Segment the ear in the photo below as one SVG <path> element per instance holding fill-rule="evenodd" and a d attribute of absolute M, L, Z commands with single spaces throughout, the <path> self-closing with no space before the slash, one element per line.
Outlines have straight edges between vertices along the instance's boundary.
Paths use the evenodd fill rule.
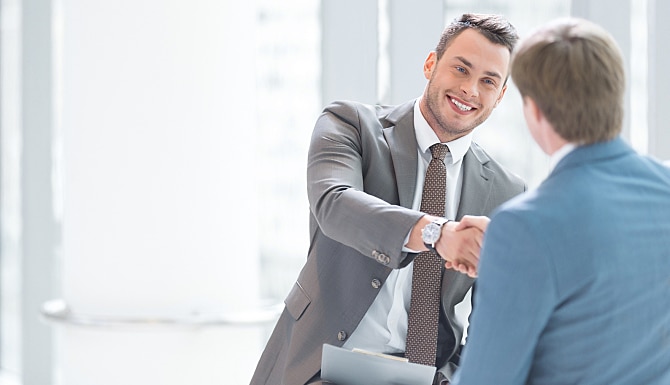
<path fill-rule="evenodd" d="M 423 72 L 426 79 L 430 79 L 437 63 L 437 58 L 436 53 L 435 51 L 431 51 L 425 61 L 424 64 Z"/>
<path fill-rule="evenodd" d="M 526 108 L 528 108 L 529 116 L 530 118 L 534 119 L 535 122 L 539 122 L 543 120 L 544 120 L 544 116 L 542 112 L 532 98 L 526 96 L 524 97 L 523 98 L 523 102 Z"/>
<path fill-rule="evenodd" d="M 507 88 L 507 84 L 505 84 L 502 89 L 494 105 L 494 108 L 497 107 L 506 92 Z"/>
<path fill-rule="evenodd" d="M 527 96 L 523 97 L 524 109 L 524 115 L 530 132 L 536 142 L 547 155 L 552 155 L 553 153 L 569 142 L 564 139 L 556 132 L 551 124 L 533 99 Z"/>

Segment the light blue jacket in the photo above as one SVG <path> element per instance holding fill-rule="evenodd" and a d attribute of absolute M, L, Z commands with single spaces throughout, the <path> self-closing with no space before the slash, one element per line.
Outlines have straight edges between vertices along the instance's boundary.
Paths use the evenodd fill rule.
<path fill-rule="evenodd" d="M 625 384 L 670 385 L 670 168 L 636 153 L 619 138 L 609 142 L 578 147 L 561 160 L 545 181 L 536 189 L 513 199 L 496 211 L 486 233 L 480 261 L 480 274 L 476 284 L 469 336 L 454 385 L 570 384 L 607 385 Z"/>

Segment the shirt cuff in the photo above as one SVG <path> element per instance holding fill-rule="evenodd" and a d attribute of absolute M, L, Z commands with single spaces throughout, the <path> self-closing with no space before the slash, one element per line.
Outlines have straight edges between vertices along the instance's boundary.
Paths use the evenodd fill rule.
<path fill-rule="evenodd" d="M 402 252 L 418 254 L 421 251 L 414 250 L 409 248 L 405 246 L 403 246 L 402 251 Z M 407 234 L 404 240 L 404 241 L 403 245 L 406 245 L 409 241 L 411 230 L 410 233 Z"/>

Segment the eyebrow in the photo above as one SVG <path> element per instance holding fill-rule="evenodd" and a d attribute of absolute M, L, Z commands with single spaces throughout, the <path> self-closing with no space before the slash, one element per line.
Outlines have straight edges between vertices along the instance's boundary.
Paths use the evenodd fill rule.
<path fill-rule="evenodd" d="M 460 61 L 466 66 L 472 69 L 473 67 L 472 63 L 468 60 L 461 56 L 456 56 L 455 58 Z M 489 76 L 499 78 L 497 79 L 502 79 L 502 77 L 499 73 L 491 71 L 485 71 L 485 74 Z"/>

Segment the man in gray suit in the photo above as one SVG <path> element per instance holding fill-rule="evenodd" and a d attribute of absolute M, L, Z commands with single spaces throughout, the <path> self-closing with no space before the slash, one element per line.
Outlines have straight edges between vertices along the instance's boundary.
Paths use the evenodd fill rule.
<path fill-rule="evenodd" d="M 439 239 L 429 242 L 452 269 L 443 269 L 438 333 L 435 384 L 447 383 L 458 364 L 464 328 L 455 316 L 454 307 L 462 301 L 473 284 L 482 236 L 481 230 L 441 219 L 419 211 L 425 173 L 431 157 L 429 147 L 440 142 L 450 148 L 446 158 L 446 197 L 445 218 L 458 221 L 465 215 L 487 215 L 499 205 L 525 190 L 524 182 L 505 170 L 472 141 L 472 131 L 487 118 L 505 94 L 511 51 L 518 38 L 514 28 L 504 19 L 495 15 L 465 14 L 445 29 L 435 50 L 428 55 L 423 70 L 428 82 L 422 97 L 397 106 L 374 106 L 342 101 L 327 106 L 315 125 L 308 157 L 308 196 L 310 204 L 310 246 L 307 261 L 285 302 L 286 306 L 264 351 L 251 381 L 252 385 L 295 385 L 328 383 L 320 377 L 322 344 L 400 355 L 405 352 L 414 258 L 427 248 L 420 231 L 428 226 L 438 226 Z"/>

